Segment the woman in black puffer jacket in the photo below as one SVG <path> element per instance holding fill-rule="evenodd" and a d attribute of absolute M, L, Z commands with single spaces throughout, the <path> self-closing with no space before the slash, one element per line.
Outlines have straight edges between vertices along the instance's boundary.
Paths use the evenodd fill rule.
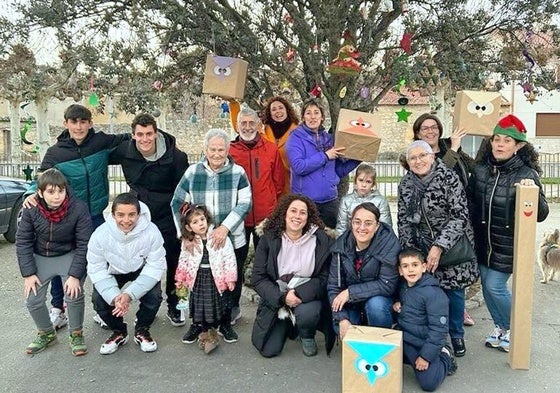
<path fill-rule="evenodd" d="M 536 185 L 540 187 L 537 222 L 541 222 L 547 217 L 549 210 L 539 178 L 541 171 L 538 162 L 538 157 L 532 145 L 526 141 L 526 129 L 520 120 L 512 114 L 502 118 L 494 130 L 494 135 L 482 145 L 469 185 L 469 194 L 471 205 L 471 214 L 475 237 L 475 248 L 479 264 L 484 298 L 495 325 L 494 331 L 487 337 L 485 346 L 497 348 L 505 352 L 509 352 L 509 336 L 511 309 L 511 293 L 506 285 L 513 268 L 513 260 L 515 197 L 515 184 Z"/>

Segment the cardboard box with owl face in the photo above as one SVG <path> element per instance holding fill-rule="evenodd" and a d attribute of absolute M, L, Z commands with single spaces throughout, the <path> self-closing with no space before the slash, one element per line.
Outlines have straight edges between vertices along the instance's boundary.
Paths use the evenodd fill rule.
<path fill-rule="evenodd" d="M 379 135 L 381 127 L 381 119 L 375 114 L 345 109 L 340 109 L 335 136 L 335 147 L 345 147 L 344 157 L 369 162 L 375 162 L 379 149 L 381 141 Z"/>
<path fill-rule="evenodd" d="M 453 121 L 453 129 L 460 128 L 465 128 L 468 134 L 472 135 L 487 136 L 491 136 L 500 116 L 501 103 L 502 97 L 499 92 L 473 91 L 466 90 L 457 92 L 454 110 Z"/>
<path fill-rule="evenodd" d="M 342 393 L 366 392 L 402 392 L 403 367 L 402 332 L 396 330 L 354 325 L 347 333 L 343 339 L 342 358 Z"/>
<path fill-rule="evenodd" d="M 205 94 L 215 95 L 225 98 L 230 98 L 243 99 L 245 91 L 247 76 L 248 63 L 243 60 L 235 58 L 209 55 L 207 55 L 202 92 Z"/>

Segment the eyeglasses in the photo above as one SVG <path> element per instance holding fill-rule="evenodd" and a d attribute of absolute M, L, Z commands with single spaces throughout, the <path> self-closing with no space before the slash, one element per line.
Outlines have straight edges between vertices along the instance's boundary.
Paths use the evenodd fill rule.
<path fill-rule="evenodd" d="M 373 227 L 378 223 L 374 221 L 363 221 L 356 219 L 355 219 L 351 221 L 352 226 L 358 228 L 362 227 L 362 226 L 368 229 L 369 229 Z"/>
<path fill-rule="evenodd" d="M 418 161 L 423 161 L 427 159 L 427 157 L 431 156 L 431 154 L 429 153 L 421 153 L 420 155 L 408 157 L 407 160 L 410 163 L 414 163 Z"/>
<path fill-rule="evenodd" d="M 420 127 L 420 131 L 423 132 L 429 131 L 430 130 L 435 131 L 439 131 L 439 128 L 437 124 L 435 124 L 431 126 L 424 126 Z"/>

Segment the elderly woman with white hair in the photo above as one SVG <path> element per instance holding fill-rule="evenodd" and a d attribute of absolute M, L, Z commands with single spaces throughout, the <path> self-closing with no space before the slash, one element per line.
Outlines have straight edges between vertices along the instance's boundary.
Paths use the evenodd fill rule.
<path fill-rule="evenodd" d="M 405 166 L 408 171 L 399 184 L 398 214 L 397 212 L 399 238 L 403 248 L 415 248 L 425 253 L 428 271 L 438 279 L 449 300 L 449 332 L 455 356 L 464 356 L 466 352 L 464 339 L 463 314 L 465 303 L 465 288 L 475 282 L 479 274 L 473 247 L 473 231 L 469 220 L 466 194 L 463 186 L 457 174 L 440 160 L 436 158 L 430 145 L 426 141 L 418 140 L 408 145 L 406 152 L 406 162 Z"/>
<path fill-rule="evenodd" d="M 231 326 L 232 316 L 232 308 L 238 306 L 241 294 L 242 278 L 241 270 L 247 254 L 248 249 L 243 222 L 250 209 L 252 200 L 250 184 L 244 169 L 229 158 L 230 139 L 227 133 L 220 129 L 210 129 L 205 136 L 205 155 L 202 160 L 188 168 L 178 184 L 171 202 L 175 223 L 179 234 L 181 233 L 179 225 L 181 214 L 180 210 L 184 203 L 206 206 L 215 222 L 215 228 L 209 240 L 213 248 L 219 249 L 223 247 L 227 236 L 232 240 L 237 261 L 238 281 L 231 297 L 228 290 L 223 295 L 230 297 L 232 301 L 226 302 L 226 310 L 218 332 L 226 342 L 234 342 L 238 340 L 237 334 Z M 182 341 L 189 342 L 195 336 L 197 325 L 191 325 L 191 328 Z"/>

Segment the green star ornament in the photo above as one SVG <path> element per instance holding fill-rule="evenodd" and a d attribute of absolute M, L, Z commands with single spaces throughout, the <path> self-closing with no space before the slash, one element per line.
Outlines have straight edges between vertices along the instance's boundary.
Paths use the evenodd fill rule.
<path fill-rule="evenodd" d="M 400 111 L 395 112 L 398 118 L 397 122 L 408 122 L 408 117 L 413 113 L 411 112 L 406 111 L 405 107 L 402 107 Z"/>

